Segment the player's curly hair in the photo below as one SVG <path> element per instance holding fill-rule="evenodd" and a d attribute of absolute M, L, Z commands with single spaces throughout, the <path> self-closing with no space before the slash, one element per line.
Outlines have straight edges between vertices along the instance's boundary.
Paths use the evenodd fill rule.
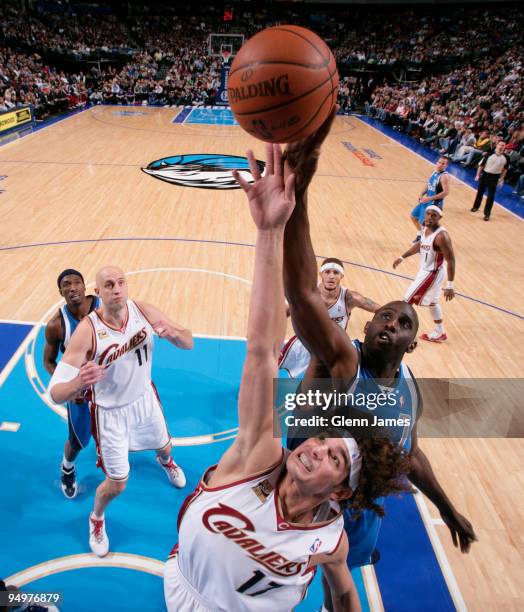
<path fill-rule="evenodd" d="M 409 456 L 406 450 L 385 437 L 369 434 L 362 436 L 344 429 L 332 428 L 323 432 L 319 437 L 342 437 L 351 436 L 355 438 L 361 454 L 362 462 L 358 486 L 350 498 L 341 502 L 341 507 L 351 509 L 353 519 L 357 519 L 364 510 L 371 510 L 381 517 L 384 516 L 384 507 L 375 501 L 380 497 L 405 492 L 414 492 L 407 479 L 410 468 Z"/>
<path fill-rule="evenodd" d="M 384 507 L 376 502 L 377 498 L 409 491 L 413 491 L 407 480 L 407 475 L 410 470 L 409 455 L 405 449 L 385 438 L 366 437 L 357 441 L 362 458 L 362 466 L 358 486 L 351 497 L 343 505 L 353 510 L 353 518 L 358 518 L 363 510 L 370 509 L 380 517 L 384 516 Z"/>

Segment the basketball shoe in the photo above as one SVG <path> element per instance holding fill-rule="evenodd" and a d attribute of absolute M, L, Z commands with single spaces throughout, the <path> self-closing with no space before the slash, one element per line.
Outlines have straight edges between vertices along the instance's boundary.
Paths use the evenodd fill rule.
<path fill-rule="evenodd" d="M 61 488 L 66 498 L 71 499 L 75 498 L 78 492 L 77 487 L 76 477 L 74 465 L 71 469 L 66 469 L 62 463 L 61 470 Z"/>
<path fill-rule="evenodd" d="M 174 461 L 172 457 L 170 457 L 168 463 L 164 464 L 161 460 L 159 456 L 157 456 L 157 461 L 162 468 L 166 473 L 169 480 L 176 488 L 183 488 L 186 484 L 186 479 L 185 475 L 183 471 Z"/>
<path fill-rule="evenodd" d="M 104 557 L 109 552 L 109 540 L 105 528 L 105 519 L 96 519 L 91 512 L 89 519 L 90 531 L 89 544 L 93 553 L 99 557 Z"/>
<path fill-rule="evenodd" d="M 423 340 L 431 342 L 440 343 L 444 342 L 448 339 L 446 333 L 440 333 L 434 330 L 435 331 L 433 331 L 429 333 L 424 333 L 419 337 Z"/>

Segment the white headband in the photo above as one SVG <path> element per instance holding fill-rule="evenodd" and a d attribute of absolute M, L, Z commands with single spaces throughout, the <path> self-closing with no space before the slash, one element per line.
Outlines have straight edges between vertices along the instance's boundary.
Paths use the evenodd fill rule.
<path fill-rule="evenodd" d="M 330 262 L 323 264 L 320 269 L 320 273 L 328 270 L 333 270 L 337 271 L 342 275 L 344 275 L 344 271 L 343 267 L 339 264 L 335 262 Z"/>
<path fill-rule="evenodd" d="M 362 458 L 357 444 L 354 438 L 350 437 L 344 437 L 342 439 L 347 447 L 350 467 L 348 483 L 352 490 L 355 491 L 358 486 L 359 482 L 360 473 L 362 465 Z"/>
<path fill-rule="evenodd" d="M 443 215 L 443 212 L 441 208 L 435 205 L 431 205 L 426 208 L 426 211 L 430 210 L 436 212 L 441 216 Z"/>

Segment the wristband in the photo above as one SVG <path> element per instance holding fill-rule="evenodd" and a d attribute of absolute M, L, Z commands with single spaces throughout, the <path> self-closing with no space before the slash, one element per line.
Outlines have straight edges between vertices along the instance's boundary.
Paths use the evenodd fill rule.
<path fill-rule="evenodd" d="M 447 281 L 446 289 L 453 289 L 453 281 Z"/>
<path fill-rule="evenodd" d="M 404 261 L 404 257 L 402 256 L 399 257 L 399 258 L 401 262 Z"/>

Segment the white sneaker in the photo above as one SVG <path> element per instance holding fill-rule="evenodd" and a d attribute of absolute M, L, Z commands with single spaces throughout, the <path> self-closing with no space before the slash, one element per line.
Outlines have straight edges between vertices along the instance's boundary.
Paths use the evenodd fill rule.
<path fill-rule="evenodd" d="M 439 343 L 445 342 L 447 340 L 447 336 L 445 332 L 441 333 L 435 330 L 431 332 L 427 333 L 423 333 L 420 337 L 421 339 L 432 342 Z"/>
<path fill-rule="evenodd" d="M 96 519 L 91 512 L 89 519 L 90 531 L 89 544 L 93 553 L 99 557 L 104 557 L 109 552 L 109 540 L 105 528 L 105 519 Z"/>
<path fill-rule="evenodd" d="M 158 455 L 156 460 L 166 473 L 171 484 L 172 484 L 177 488 L 181 488 L 185 487 L 186 483 L 186 478 L 182 468 L 177 465 L 171 456 L 168 464 L 163 464 Z"/>

